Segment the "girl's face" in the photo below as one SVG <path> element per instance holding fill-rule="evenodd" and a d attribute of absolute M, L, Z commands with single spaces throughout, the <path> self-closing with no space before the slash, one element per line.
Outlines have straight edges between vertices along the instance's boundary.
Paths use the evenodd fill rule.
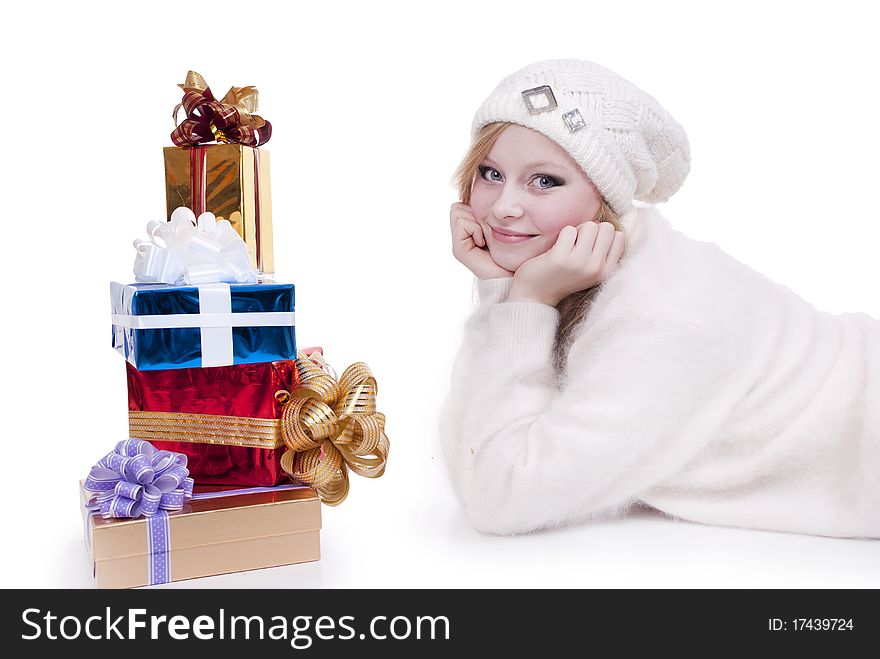
<path fill-rule="evenodd" d="M 568 225 L 576 226 L 594 218 L 599 210 L 601 196 L 593 184 L 564 149 L 541 133 L 518 125 L 511 125 L 502 132 L 479 167 L 471 197 L 471 210 L 483 229 L 489 251 L 494 261 L 507 270 L 514 271 L 526 261 L 545 252 L 553 246 L 561 229 Z"/>

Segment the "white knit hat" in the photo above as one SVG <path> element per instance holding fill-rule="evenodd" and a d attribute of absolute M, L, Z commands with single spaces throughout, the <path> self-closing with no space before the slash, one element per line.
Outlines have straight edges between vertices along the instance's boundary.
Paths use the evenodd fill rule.
<path fill-rule="evenodd" d="M 649 203 L 665 201 L 681 187 L 690 169 L 690 149 L 685 131 L 656 100 L 617 74 L 597 64 L 588 61 L 566 59 L 544 61 L 528 66 L 505 78 L 479 108 L 472 123 L 472 137 L 476 136 L 485 125 L 496 122 L 511 122 L 539 131 L 567 150 L 617 213 L 622 214 L 631 209 L 633 199 Z"/>

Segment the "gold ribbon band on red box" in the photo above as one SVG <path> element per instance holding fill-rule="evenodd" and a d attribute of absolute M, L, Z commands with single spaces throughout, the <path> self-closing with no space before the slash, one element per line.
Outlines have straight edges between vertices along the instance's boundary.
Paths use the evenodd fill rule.
<path fill-rule="evenodd" d="M 279 448 L 285 444 L 282 435 L 281 420 L 205 414 L 196 414 L 173 412 L 129 411 L 129 437 L 150 441 L 163 441 L 186 442 L 231 445 L 267 449 Z"/>

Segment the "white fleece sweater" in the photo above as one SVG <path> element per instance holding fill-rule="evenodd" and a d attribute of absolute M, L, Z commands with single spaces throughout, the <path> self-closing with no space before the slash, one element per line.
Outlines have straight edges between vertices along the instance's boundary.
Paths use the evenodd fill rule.
<path fill-rule="evenodd" d="M 570 348 L 566 378 L 558 383 L 551 356 L 559 312 L 548 305 L 506 302 L 512 279 L 478 281 L 479 306 L 465 326 L 464 339 L 453 368 L 451 392 L 441 415 L 440 438 L 452 481 L 474 527 L 486 533 L 512 534 L 599 517 L 619 516 L 639 500 L 676 518 L 710 524 L 843 537 L 880 538 L 880 321 L 862 313 L 831 314 L 820 311 L 792 292 L 726 254 L 715 244 L 694 240 L 673 229 L 654 207 L 641 207 L 621 218 L 628 239 L 627 254 L 599 291 Z"/>

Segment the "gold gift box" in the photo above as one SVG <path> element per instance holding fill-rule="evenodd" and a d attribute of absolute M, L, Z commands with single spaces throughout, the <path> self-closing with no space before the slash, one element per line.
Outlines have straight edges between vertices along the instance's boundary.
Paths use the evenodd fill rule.
<path fill-rule="evenodd" d="M 320 560 L 321 502 L 312 488 L 301 487 L 201 499 L 191 499 L 180 511 L 169 513 L 170 577 L 172 581 Z M 81 502 L 84 515 L 86 544 L 98 588 L 130 588 L 149 584 L 149 563 L 146 521 L 143 517 L 136 519 L 105 519 L 99 514 L 91 514 L 86 507 L 90 495 L 80 482 Z"/>
<path fill-rule="evenodd" d="M 247 244 L 252 263 L 261 273 L 274 274 L 274 266 L 269 151 L 235 144 L 213 144 L 196 147 L 164 147 L 165 180 L 167 213 L 169 219 L 174 209 L 181 206 L 189 207 L 198 215 L 199 211 L 194 207 L 192 195 L 193 190 L 191 156 L 194 148 L 198 155 L 205 154 L 205 196 L 203 210 L 212 212 L 218 218 L 227 219 Z"/>

